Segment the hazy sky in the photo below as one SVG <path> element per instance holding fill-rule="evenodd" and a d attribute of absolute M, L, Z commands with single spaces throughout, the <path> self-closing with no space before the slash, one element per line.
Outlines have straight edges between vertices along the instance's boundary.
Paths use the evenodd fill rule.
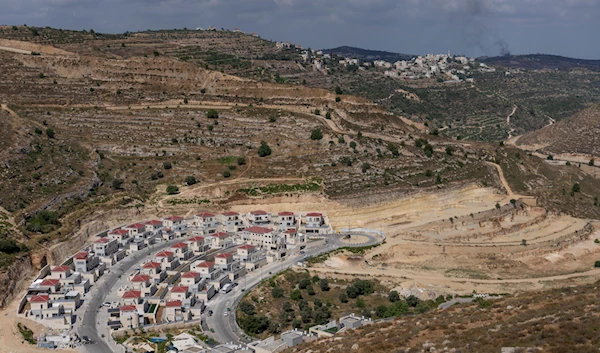
<path fill-rule="evenodd" d="M 533 53 L 545 53 L 600 60 L 600 0 L 0 0 L 0 24 L 27 24 L 33 26 L 48 26 L 70 29 L 91 29 L 110 33 L 151 29 L 193 28 L 213 26 L 231 29 L 238 27 L 247 32 L 256 32 L 266 39 L 291 42 L 313 48 L 329 48 L 344 45 L 414 54 L 450 52 L 474 56 L 499 54 L 504 49 L 514 54 Z"/>

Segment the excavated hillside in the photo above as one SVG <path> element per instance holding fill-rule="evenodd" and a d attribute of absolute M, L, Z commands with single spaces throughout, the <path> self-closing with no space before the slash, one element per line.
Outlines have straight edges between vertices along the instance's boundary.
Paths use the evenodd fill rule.
<path fill-rule="evenodd" d="M 584 154 L 594 156 L 600 156 L 600 104 L 584 110 L 566 119 L 554 124 L 549 125 L 539 130 L 530 132 L 522 136 L 516 141 L 516 145 L 531 150 L 536 150 L 548 154 Z"/>

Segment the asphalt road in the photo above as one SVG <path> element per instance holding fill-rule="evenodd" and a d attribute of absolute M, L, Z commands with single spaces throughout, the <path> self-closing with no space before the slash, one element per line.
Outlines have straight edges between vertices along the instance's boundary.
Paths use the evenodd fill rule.
<path fill-rule="evenodd" d="M 290 257 L 282 262 L 277 262 L 266 265 L 262 269 L 256 270 L 250 273 L 244 278 L 238 280 L 239 285 L 235 287 L 231 292 L 225 294 L 221 293 L 217 294 L 214 298 L 209 301 L 206 311 L 212 310 L 214 315 L 203 318 L 209 331 L 206 333 L 219 343 L 248 343 L 254 340 L 244 334 L 237 324 L 235 316 L 235 311 L 240 300 L 243 298 L 244 294 L 265 280 L 286 269 L 299 262 L 304 260 L 304 255 L 300 255 L 296 253 L 290 255 Z M 305 255 L 312 257 L 335 250 L 341 247 L 360 247 L 378 244 L 381 240 L 370 234 L 360 233 L 370 239 L 364 244 L 348 244 L 342 241 L 343 235 L 331 235 L 327 236 L 327 241 L 323 240 L 308 243 L 305 250 Z M 223 314 L 227 312 L 227 317 Z"/>
<path fill-rule="evenodd" d="M 119 275 L 124 275 L 133 267 L 139 264 L 144 257 L 149 257 L 151 253 L 157 252 L 181 240 L 179 238 L 147 248 L 131 256 L 127 256 L 119 263 L 111 267 L 109 273 L 105 273 L 86 296 L 91 298 L 85 300 L 80 310 L 84 312 L 83 317 L 78 317 L 74 327 L 79 337 L 86 336 L 95 344 L 84 345 L 86 351 L 92 353 L 118 352 L 123 351 L 122 346 L 117 345 L 106 333 L 104 338 L 102 338 L 99 329 L 108 333 L 105 322 L 99 323 L 98 318 L 99 308 L 102 304 L 106 296 L 114 287 L 116 283 L 119 279 Z"/>

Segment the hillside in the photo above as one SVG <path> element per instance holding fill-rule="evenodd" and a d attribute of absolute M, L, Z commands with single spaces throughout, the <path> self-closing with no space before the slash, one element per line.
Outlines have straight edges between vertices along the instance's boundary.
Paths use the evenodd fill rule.
<path fill-rule="evenodd" d="M 536 150 L 546 154 L 582 154 L 594 156 L 600 156 L 600 105 L 595 105 L 555 124 L 549 125 L 539 130 L 533 131 L 523 135 L 515 142 L 519 146 L 526 147 L 531 150 Z"/>
<path fill-rule="evenodd" d="M 560 56 L 543 54 L 531 54 L 527 55 L 516 55 L 489 57 L 480 57 L 478 60 L 489 65 L 500 66 L 508 68 L 515 68 L 531 70 L 559 70 L 582 69 L 586 69 L 594 71 L 600 71 L 600 60 L 591 60 L 572 58 Z"/>
<path fill-rule="evenodd" d="M 407 316 L 388 322 L 365 326 L 339 334 L 334 337 L 288 349 L 286 352 L 338 353 L 353 352 L 436 352 L 441 351 L 470 353 L 491 352 L 500 352 L 502 347 L 522 347 L 517 352 L 548 352 L 552 353 L 573 352 L 596 352 L 600 327 L 600 318 L 598 314 L 597 287 L 599 283 L 589 285 L 565 287 L 560 289 L 519 294 L 498 300 L 482 300 L 477 303 L 455 305 L 445 310 L 438 310 L 415 316 Z"/>
<path fill-rule="evenodd" d="M 401 60 L 407 60 L 416 56 L 413 55 L 374 50 L 365 49 L 347 46 L 341 46 L 335 48 L 327 49 L 323 49 L 324 53 L 363 60 L 367 61 L 382 60 L 390 62 L 393 62 Z"/>

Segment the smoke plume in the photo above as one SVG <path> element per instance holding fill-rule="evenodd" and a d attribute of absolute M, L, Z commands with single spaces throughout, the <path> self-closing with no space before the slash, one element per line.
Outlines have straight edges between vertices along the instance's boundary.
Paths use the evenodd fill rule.
<path fill-rule="evenodd" d="M 508 44 L 504 39 L 500 38 L 498 33 L 488 25 L 489 19 L 485 17 L 486 4 L 484 0 L 465 0 L 465 7 L 460 12 L 457 17 L 453 13 L 454 22 L 458 29 L 464 41 L 469 45 L 477 48 L 486 55 L 491 55 L 510 56 L 510 49 Z"/>

